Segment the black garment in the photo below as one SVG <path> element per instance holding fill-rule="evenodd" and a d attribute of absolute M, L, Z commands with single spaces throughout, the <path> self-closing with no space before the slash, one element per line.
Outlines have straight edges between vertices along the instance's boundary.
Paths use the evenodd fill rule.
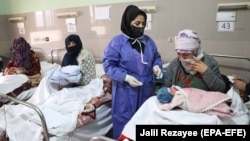
<path fill-rule="evenodd" d="M 250 95 L 250 83 L 247 83 L 245 89 L 247 94 Z"/>
<path fill-rule="evenodd" d="M 137 6 L 133 5 L 129 5 L 125 10 L 122 17 L 121 26 L 121 30 L 125 35 L 129 37 L 129 41 L 132 47 L 133 48 L 137 50 L 139 52 L 141 52 L 141 48 L 144 54 L 144 45 L 143 43 L 139 41 L 140 35 L 139 37 L 137 33 L 136 35 L 131 25 L 131 21 L 132 21 L 139 15 L 143 15 L 145 18 L 145 22 L 147 19 L 146 13 L 138 8 Z M 140 46 L 141 43 L 141 47 Z"/>
<path fill-rule="evenodd" d="M 227 93 L 230 88 L 232 87 L 232 83 L 231 82 L 227 76 L 223 74 L 220 75 L 222 76 L 224 83 L 225 81 L 225 88 L 224 93 Z"/>
<path fill-rule="evenodd" d="M 3 62 L 4 61 L 0 60 L 0 72 L 2 72 L 3 68 Z M 1 57 L 0 56 L 0 58 L 1 58 Z"/>
<path fill-rule="evenodd" d="M 136 49 L 140 53 L 142 49 L 142 53 L 144 53 L 144 48 L 145 47 L 143 43 L 138 40 L 138 41 L 136 41 L 132 39 L 129 39 L 130 44 L 131 44 L 132 48 Z M 140 43 L 139 42 L 140 42 Z M 141 44 L 141 45 L 140 45 Z M 141 46 L 141 47 L 140 47 Z"/>
<path fill-rule="evenodd" d="M 67 52 L 64 56 L 61 66 L 64 67 L 62 66 L 74 65 L 78 65 L 77 58 L 82 49 L 82 43 L 80 37 L 78 35 L 72 34 L 73 35 L 69 35 L 65 40 L 65 47 L 67 51 Z M 75 46 L 69 47 L 68 46 L 69 42 L 75 42 Z"/>
<path fill-rule="evenodd" d="M 121 31 L 126 35 L 131 38 L 139 38 L 133 34 L 133 31 L 131 27 L 131 21 L 132 21 L 139 15 L 143 15 L 145 17 L 145 21 L 147 20 L 147 16 L 145 12 L 139 9 L 137 6 L 133 5 L 129 5 L 125 10 L 122 17 L 121 26 Z"/>

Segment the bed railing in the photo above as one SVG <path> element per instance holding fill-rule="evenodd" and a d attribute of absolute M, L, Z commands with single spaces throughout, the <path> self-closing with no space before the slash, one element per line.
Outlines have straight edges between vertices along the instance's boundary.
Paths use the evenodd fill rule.
<path fill-rule="evenodd" d="M 35 105 L 24 101 L 22 101 L 16 98 L 3 94 L 0 93 L 0 97 L 6 98 L 10 100 L 26 106 L 31 108 L 34 109 L 39 116 L 42 122 L 42 126 L 44 131 L 44 136 L 46 141 L 49 141 L 49 136 L 46 123 L 44 116 L 40 109 Z"/>
<path fill-rule="evenodd" d="M 239 65 L 234 66 L 230 66 L 227 62 L 227 64 L 220 64 L 220 68 L 221 67 L 226 69 L 228 69 L 223 71 L 229 71 L 230 73 L 230 70 L 233 70 L 233 72 L 238 74 L 239 76 L 242 75 L 247 75 L 247 77 L 245 77 L 246 82 L 247 80 L 250 81 L 247 79 L 250 79 L 249 73 L 250 71 L 250 65 L 243 65 L 239 66 Z M 219 54 L 209 54 L 214 57 L 218 57 L 224 59 L 231 59 L 244 60 L 248 62 L 249 64 L 250 62 L 250 58 L 243 56 L 226 55 Z M 237 70 L 236 72 L 234 71 Z"/>
<path fill-rule="evenodd" d="M 102 136 L 96 136 L 94 137 L 93 137 L 89 140 L 92 141 L 117 141 L 108 137 Z"/>
<path fill-rule="evenodd" d="M 250 58 L 249 58 L 242 56 L 237 56 L 229 55 L 215 54 L 209 54 L 215 57 L 229 58 L 241 59 L 246 60 L 250 62 Z"/>
<path fill-rule="evenodd" d="M 54 51 L 65 50 L 64 48 L 55 48 L 51 50 L 51 63 L 54 64 Z"/>

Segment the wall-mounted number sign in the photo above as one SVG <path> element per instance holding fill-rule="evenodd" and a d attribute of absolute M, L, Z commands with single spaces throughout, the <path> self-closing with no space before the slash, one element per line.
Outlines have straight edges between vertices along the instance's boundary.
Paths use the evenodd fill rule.
<path fill-rule="evenodd" d="M 235 22 L 218 22 L 218 31 L 221 32 L 233 32 L 235 27 Z"/>
<path fill-rule="evenodd" d="M 72 25 L 74 24 L 70 25 L 72 24 L 68 25 L 67 26 L 67 31 L 70 32 L 76 32 L 76 25 Z"/>

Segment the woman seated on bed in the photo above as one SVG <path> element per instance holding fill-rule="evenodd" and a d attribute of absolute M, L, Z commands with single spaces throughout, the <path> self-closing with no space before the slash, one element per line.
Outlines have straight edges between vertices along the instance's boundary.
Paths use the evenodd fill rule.
<path fill-rule="evenodd" d="M 67 51 L 65 55 L 64 56 L 61 66 L 64 67 L 72 65 L 78 65 L 82 74 L 79 84 L 75 84 L 77 85 L 81 85 L 83 86 L 89 84 L 89 83 L 92 79 L 96 78 L 95 60 L 91 52 L 90 52 L 86 49 L 83 48 L 82 43 L 82 42 L 79 35 L 73 34 L 72 34 L 65 38 L 65 47 Z"/>
<path fill-rule="evenodd" d="M 3 73 L 4 77 L 6 75 L 20 74 L 24 74 L 28 76 L 31 81 L 32 86 L 36 86 L 39 84 L 41 77 L 41 70 L 40 61 L 38 55 L 32 50 L 30 45 L 23 37 L 19 37 L 14 40 L 12 48 L 12 54 L 5 67 Z"/>
<path fill-rule="evenodd" d="M 182 87 L 182 88 L 187 87 L 192 87 L 201 89 L 209 91 L 214 91 L 225 92 L 226 87 L 219 69 L 219 66 L 216 60 L 211 56 L 205 53 L 201 49 L 201 41 L 197 33 L 189 29 L 187 29 L 179 32 L 177 37 L 175 39 L 175 50 L 178 57 L 171 61 L 167 69 L 167 75 L 164 84 L 165 87 L 171 87 L 172 85 L 176 85 Z"/>
<path fill-rule="evenodd" d="M 53 73 L 55 74 L 50 74 L 52 73 L 50 72 L 55 70 L 51 70 L 49 73 L 50 75 L 50 79 L 58 79 L 53 81 L 58 81 L 59 85 L 59 88 L 66 87 L 72 87 L 80 85 L 83 86 L 87 85 L 92 79 L 96 78 L 95 58 L 94 57 L 88 50 L 83 48 L 82 43 L 80 36 L 75 34 L 72 34 L 65 38 L 65 47 L 67 51 L 63 58 L 61 66 L 63 68 L 58 69 L 54 72 Z M 74 73 L 72 75 L 74 79 L 75 80 L 71 81 L 68 80 L 69 76 L 70 73 Z M 71 83 L 68 84 L 64 83 L 59 79 L 66 79 Z M 67 71 L 62 73 L 61 71 Z M 75 71 L 75 74 L 74 72 L 71 71 Z"/>

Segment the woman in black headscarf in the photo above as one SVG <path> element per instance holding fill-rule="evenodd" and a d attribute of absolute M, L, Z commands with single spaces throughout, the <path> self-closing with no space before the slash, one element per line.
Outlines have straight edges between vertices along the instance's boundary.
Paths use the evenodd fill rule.
<path fill-rule="evenodd" d="M 144 30 L 146 25 L 146 21 L 147 17 L 145 12 L 141 10 L 135 5 L 128 5 L 123 14 L 121 24 L 121 28 L 122 34 L 115 36 L 110 42 L 107 46 L 104 52 L 103 64 L 105 72 L 112 80 L 112 110 L 113 132 L 113 138 L 118 139 L 120 135 L 123 128 L 130 119 L 139 108 L 150 96 L 154 95 L 154 84 L 153 77 L 157 77 L 161 78 L 162 76 L 161 67 L 162 69 L 162 61 L 156 45 L 150 36 L 144 35 Z"/>
<path fill-rule="evenodd" d="M 79 36 L 75 34 L 72 34 L 65 38 L 65 47 L 67 51 L 65 55 L 64 56 L 61 66 L 64 67 L 70 65 L 78 65 L 81 67 L 81 71 L 83 75 L 81 79 L 79 84 L 82 85 L 87 85 L 92 79 L 96 78 L 95 60 L 92 54 L 88 50 L 83 48 L 81 40 Z"/>

